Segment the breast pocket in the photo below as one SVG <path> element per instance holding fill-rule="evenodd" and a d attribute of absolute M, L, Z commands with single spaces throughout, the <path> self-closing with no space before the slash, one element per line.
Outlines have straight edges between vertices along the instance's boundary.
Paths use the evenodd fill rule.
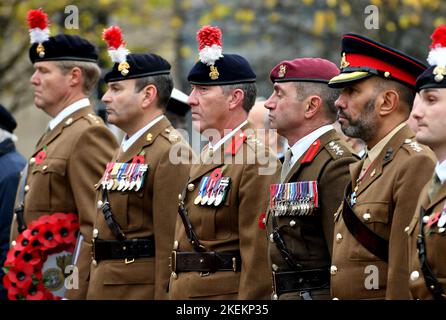
<path fill-rule="evenodd" d="M 376 234 L 383 238 L 388 239 L 390 230 L 389 223 L 389 205 L 387 201 L 383 201 L 381 202 L 364 202 L 357 204 L 354 208 L 354 210 L 363 224 Z M 352 260 L 377 260 L 378 258 L 367 250 L 367 249 L 360 244 L 355 242 L 350 244 L 352 247 L 350 251 Z"/>
<path fill-rule="evenodd" d="M 30 182 L 31 184 L 29 193 L 27 196 L 27 201 L 30 210 L 42 211 L 46 211 L 50 210 L 55 211 L 65 211 L 74 207 L 73 198 L 70 196 L 71 192 L 70 185 L 67 179 L 67 159 L 51 158 L 46 158 L 43 163 L 34 167 L 31 173 L 32 176 Z"/>

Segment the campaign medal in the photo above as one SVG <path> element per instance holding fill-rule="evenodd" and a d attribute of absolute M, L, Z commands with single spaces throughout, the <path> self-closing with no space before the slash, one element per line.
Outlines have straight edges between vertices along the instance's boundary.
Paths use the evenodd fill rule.
<path fill-rule="evenodd" d="M 201 180 L 200 182 L 198 195 L 197 196 L 194 200 L 194 204 L 197 205 L 200 203 L 206 189 L 209 178 L 210 177 L 204 176 Z"/>

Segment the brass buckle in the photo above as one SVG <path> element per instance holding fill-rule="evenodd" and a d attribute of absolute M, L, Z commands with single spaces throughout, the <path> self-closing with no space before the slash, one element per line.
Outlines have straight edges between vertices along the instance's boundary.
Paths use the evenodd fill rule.
<path fill-rule="evenodd" d="M 124 261 L 126 265 L 129 264 L 133 263 L 135 260 L 134 258 L 130 259 L 126 258 L 125 259 Z"/>
<path fill-rule="evenodd" d="M 237 268 L 237 262 L 236 264 L 237 260 L 236 257 L 233 257 L 232 260 L 232 266 L 233 272 L 236 272 Z"/>
<path fill-rule="evenodd" d="M 176 272 L 176 251 L 172 251 L 171 256 L 169 258 L 170 262 L 169 267 L 170 265 L 171 272 Z"/>

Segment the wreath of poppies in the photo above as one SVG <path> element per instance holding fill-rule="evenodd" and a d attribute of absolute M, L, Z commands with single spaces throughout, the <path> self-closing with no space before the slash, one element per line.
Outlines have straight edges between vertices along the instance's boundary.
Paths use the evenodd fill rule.
<path fill-rule="evenodd" d="M 47 288 L 45 284 L 46 279 L 42 274 L 42 268 L 44 263 L 49 255 L 64 251 L 73 252 L 76 242 L 79 227 L 78 216 L 73 213 L 56 213 L 51 215 L 45 215 L 30 223 L 27 229 L 25 230 L 17 237 L 15 245 L 8 251 L 4 267 L 5 275 L 3 279 L 3 283 L 8 292 L 8 299 L 13 300 L 59 300 L 62 298 L 52 294 Z"/>

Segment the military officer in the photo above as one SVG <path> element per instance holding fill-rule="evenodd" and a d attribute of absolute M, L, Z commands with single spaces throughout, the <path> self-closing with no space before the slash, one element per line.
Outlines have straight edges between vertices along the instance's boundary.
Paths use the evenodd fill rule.
<path fill-rule="evenodd" d="M 95 115 L 89 97 L 96 85 L 100 75 L 100 70 L 97 64 L 98 57 L 97 50 L 90 42 L 78 36 L 60 34 L 43 41 L 32 37 L 32 45 L 29 50 L 29 57 L 36 70 L 30 79 L 34 89 L 34 102 L 37 107 L 52 117 L 45 134 L 40 138 L 29 160 L 24 183 L 19 187 L 24 193 L 24 197 L 19 196 L 17 200 L 19 209 L 13 219 L 11 230 L 11 240 L 15 239 L 18 233 L 24 230 L 29 223 L 43 215 L 59 212 L 79 214 L 80 232 L 83 236 L 82 246 L 90 246 L 93 220 L 94 200 L 94 186 L 101 176 L 105 165 L 111 158 L 117 145 L 115 138 L 100 118 Z M 68 291 L 66 295 L 73 299 L 85 299 L 88 274 L 88 265 L 78 264 L 79 288 Z M 40 10 L 33 10 L 29 12 L 28 18 L 38 15 L 46 19 L 46 15 Z"/>
<path fill-rule="evenodd" d="M 410 224 L 406 229 L 409 235 L 409 286 L 412 298 L 419 299 L 429 299 L 444 300 L 446 296 L 445 292 L 446 288 L 445 234 L 446 228 L 446 147 L 446 137 L 444 128 L 446 124 L 446 88 L 444 51 L 446 44 L 440 39 L 446 35 L 446 27 L 442 25 L 436 29 L 432 36 L 433 41 L 428 60 L 430 67 L 417 78 L 416 88 L 419 93 L 419 99 L 412 112 L 413 117 L 416 121 L 418 129 L 416 135 L 418 141 L 431 147 L 438 159 L 432 180 L 428 182 L 420 195 L 414 217 Z"/>
<path fill-rule="evenodd" d="M 270 74 L 270 78 L 274 85 L 274 91 L 264 105 L 269 111 L 270 126 L 287 139 L 289 145 L 282 168 L 281 180 L 272 186 L 270 198 L 274 199 L 270 205 L 268 220 L 268 235 L 271 240 L 268 244 L 269 257 L 271 262 L 273 281 L 273 299 L 330 299 L 329 283 L 333 232 L 333 213 L 342 201 L 343 191 L 349 179 L 349 164 L 358 161 L 345 142 L 341 140 L 332 123 L 336 120 L 336 110 L 334 103 L 339 91 L 328 87 L 327 83 L 333 77 L 339 74 L 339 70 L 332 62 L 318 58 L 300 58 L 290 61 L 282 61 L 273 68 Z"/>
<path fill-rule="evenodd" d="M 200 44 L 200 59 L 189 72 L 188 79 L 193 88 L 188 101 L 191 107 L 193 127 L 210 140 L 201 155 L 202 162 L 192 166 L 188 182 L 179 196 L 179 215 L 176 226 L 171 261 L 172 272 L 169 291 L 169 299 L 269 299 L 271 283 L 270 273 L 267 266 L 267 246 L 263 231 L 263 221 L 267 205 L 268 189 L 280 164 L 270 151 L 255 137 L 255 133 L 247 119 L 248 113 L 255 101 L 256 93 L 256 76 L 247 60 L 240 55 L 226 53 L 222 56 L 221 33 L 217 27 L 205 26 L 197 33 Z"/>
<path fill-rule="evenodd" d="M 434 163 L 434 156 L 428 147 L 420 145 L 414 140 L 414 133 L 405 123 L 409 115 L 415 93 L 414 89 L 416 77 L 425 70 L 425 66 L 414 58 L 385 45 L 356 34 L 345 34 L 342 40 L 342 50 L 341 73 L 329 81 L 329 86 L 343 88 L 335 104 L 338 109 L 338 120 L 344 133 L 348 136 L 364 140 L 367 145 L 368 153 L 360 162 L 350 165 L 351 180 L 347 186 L 343 202 L 335 216 L 335 223 L 332 262 L 330 269 L 332 298 L 337 299 L 408 299 L 406 238 L 403 229 L 410 222 L 419 192 L 432 174 Z"/>
<path fill-rule="evenodd" d="M 119 149 L 108 164 L 103 168 L 104 174 L 98 185 L 96 214 L 94 222 L 90 278 L 87 299 L 166 299 L 170 271 L 168 266 L 176 219 L 178 195 L 189 174 L 189 164 L 185 162 L 178 162 L 171 150 L 174 144 L 181 143 L 186 151 L 191 151 L 163 114 L 173 88 L 173 81 L 170 72 L 171 66 L 164 58 L 152 53 L 141 54 L 137 53 L 121 56 L 121 60 L 114 59 L 113 51 L 118 48 L 112 47 L 110 39 L 114 33 L 120 33 L 119 27 L 114 26 L 104 31 L 104 37 L 108 42 L 110 55 L 115 63 L 112 70 L 104 76 L 109 88 L 101 99 L 105 103 L 109 122 L 122 129 L 126 134 Z"/>

